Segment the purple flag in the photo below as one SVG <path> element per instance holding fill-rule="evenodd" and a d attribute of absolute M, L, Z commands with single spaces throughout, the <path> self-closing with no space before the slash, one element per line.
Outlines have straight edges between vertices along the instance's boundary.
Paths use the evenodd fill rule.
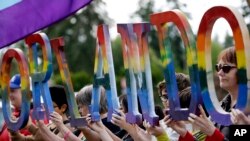
<path fill-rule="evenodd" d="M 93 0 L 0 0 L 0 49 L 13 43 L 23 38 L 28 35 L 33 33 L 50 25 L 61 20 L 74 13 L 81 8 L 89 4 Z"/>

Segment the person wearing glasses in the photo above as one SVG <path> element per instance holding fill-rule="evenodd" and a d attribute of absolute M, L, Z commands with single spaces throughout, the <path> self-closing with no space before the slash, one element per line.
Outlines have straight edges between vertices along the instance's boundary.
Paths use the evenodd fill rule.
<path fill-rule="evenodd" d="M 165 78 L 164 80 L 158 83 L 157 86 L 159 96 L 164 107 L 164 109 L 168 109 L 169 107 L 168 95 L 166 85 Z M 190 81 L 188 77 L 188 76 L 182 73 L 175 73 L 176 79 L 178 89 L 178 93 L 179 92 L 192 85 L 190 85 Z"/>
<path fill-rule="evenodd" d="M 168 109 L 169 109 L 169 103 L 166 83 L 164 79 L 163 81 L 161 81 L 157 84 L 158 94 L 160 98 L 165 110 Z M 177 84 L 178 92 L 179 93 L 183 90 L 191 86 L 190 84 L 190 80 L 187 75 L 186 75 L 182 73 L 175 73 L 176 79 Z M 166 126 L 166 125 L 163 120 L 160 120 L 160 124 L 165 130 L 168 137 L 171 141 L 178 141 L 179 137 L 179 134 L 171 128 Z M 191 130 L 191 128 L 189 127 L 186 128 L 189 130 Z"/>
<path fill-rule="evenodd" d="M 219 83 L 221 88 L 225 89 L 228 93 L 223 99 L 221 103 L 223 103 L 221 105 L 224 110 L 228 112 L 231 112 L 232 108 L 234 108 L 237 101 L 238 94 L 237 75 L 237 67 L 236 52 L 234 47 L 230 47 L 228 48 L 227 48 L 220 53 L 218 57 L 218 63 L 215 67 L 219 78 L 220 83 Z M 225 138 L 229 138 L 229 127 L 216 124 L 216 127 L 220 129 L 220 131 L 224 134 Z"/>
<path fill-rule="evenodd" d="M 218 62 L 215 66 L 216 71 L 219 78 L 219 83 L 220 87 L 228 92 L 228 94 L 222 99 L 221 103 L 221 107 L 227 112 L 231 112 L 234 107 L 235 109 L 236 101 L 237 103 L 238 92 L 238 88 L 237 79 L 238 81 L 237 74 L 237 64 L 235 47 L 229 47 L 220 52 L 220 53 L 217 60 Z M 224 126 L 217 123 L 215 123 L 215 125 L 223 134 L 225 138 L 225 140 L 228 140 L 229 136 L 229 126 Z"/>
<path fill-rule="evenodd" d="M 226 90 L 228 94 L 222 99 L 221 103 L 221 107 L 227 112 L 231 112 L 235 107 L 237 100 L 238 95 L 237 74 L 237 67 L 236 52 L 234 47 L 229 47 L 220 52 L 220 53 L 217 60 L 218 63 L 215 65 L 215 69 L 219 78 L 219 84 L 222 89 Z M 203 129 L 202 126 L 199 127 L 201 131 L 206 134 L 210 137 L 210 140 L 216 140 L 220 141 L 221 140 L 225 140 L 225 141 L 229 140 L 229 126 L 224 126 L 217 123 L 211 124 L 211 121 L 204 115 L 200 117 L 195 115 L 191 115 L 190 117 L 190 121 L 194 124 L 200 126 L 198 125 L 203 125 Z M 202 108 L 200 105 L 199 107 L 202 112 Z M 236 115 L 235 113 L 234 111 L 234 115 Z"/>

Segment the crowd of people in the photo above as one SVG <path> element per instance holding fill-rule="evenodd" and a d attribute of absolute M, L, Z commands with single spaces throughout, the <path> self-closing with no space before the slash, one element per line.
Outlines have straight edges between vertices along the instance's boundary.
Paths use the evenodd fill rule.
<path fill-rule="evenodd" d="M 68 111 L 69 104 L 68 106 L 65 89 L 62 85 L 53 85 L 49 87 L 49 89 L 54 108 L 54 112 L 50 114 L 49 119 L 39 120 L 35 120 L 30 116 L 29 120 L 26 126 L 18 131 L 11 131 L 4 122 L 2 130 L 0 132 L 0 141 L 86 141 L 122 141 L 120 140 L 129 141 L 213 141 L 220 141 L 229 140 L 229 126 L 224 126 L 211 120 L 203 105 L 197 105 L 200 111 L 199 115 L 190 113 L 187 121 L 177 121 L 171 118 L 171 116 L 165 110 L 169 108 L 168 94 L 165 81 L 163 80 L 157 84 L 158 94 L 161 100 L 163 107 L 156 105 L 155 108 L 155 112 L 159 118 L 159 125 L 152 126 L 145 120 L 139 124 L 131 124 L 126 121 L 126 114 L 128 111 L 128 103 L 126 93 L 124 89 L 119 97 L 120 108 L 112 116 L 111 122 L 108 122 L 107 117 L 108 110 L 105 92 L 105 88 L 101 87 L 100 104 L 99 109 L 101 120 L 96 122 L 92 122 L 89 107 L 91 104 L 93 85 L 86 85 L 78 92 L 77 92 L 75 97 L 80 115 L 86 120 L 87 125 L 78 128 L 70 126 Z M 219 83 L 220 87 L 229 92 L 221 102 L 221 106 L 225 111 L 230 113 L 232 123 L 237 125 L 240 124 L 250 124 L 250 117 L 244 114 L 244 112 L 235 108 L 237 101 L 238 94 L 236 52 L 234 47 L 229 47 L 222 51 L 218 57 L 218 61 L 215 67 L 219 78 Z M 10 82 L 10 92 L 9 97 L 14 110 L 12 114 L 13 119 L 18 119 L 21 111 L 21 101 L 22 101 L 20 85 L 20 75 L 17 74 L 13 76 Z M 182 73 L 176 73 L 176 78 L 180 103 L 181 108 L 188 108 L 191 100 L 191 85 L 188 76 Z M 140 113 L 141 111 L 140 104 L 138 104 Z"/>

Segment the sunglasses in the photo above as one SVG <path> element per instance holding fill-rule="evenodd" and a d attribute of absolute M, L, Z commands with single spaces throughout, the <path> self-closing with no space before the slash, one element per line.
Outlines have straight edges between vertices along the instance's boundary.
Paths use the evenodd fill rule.
<path fill-rule="evenodd" d="M 222 71 L 225 73 L 229 73 L 231 69 L 236 68 L 238 67 L 234 66 L 226 65 L 221 65 L 217 64 L 216 63 L 215 68 L 218 73 L 222 68 Z"/>

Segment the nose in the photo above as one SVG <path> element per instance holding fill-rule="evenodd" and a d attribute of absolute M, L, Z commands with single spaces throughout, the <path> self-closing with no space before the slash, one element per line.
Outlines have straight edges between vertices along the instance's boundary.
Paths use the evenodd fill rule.
<path fill-rule="evenodd" d="M 224 75 L 224 73 L 221 68 L 218 72 L 219 77 L 220 76 Z"/>

